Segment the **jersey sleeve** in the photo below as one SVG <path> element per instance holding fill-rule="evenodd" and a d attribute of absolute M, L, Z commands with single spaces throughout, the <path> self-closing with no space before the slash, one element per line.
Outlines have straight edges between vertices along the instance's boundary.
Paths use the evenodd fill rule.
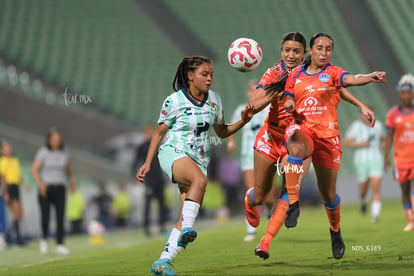
<path fill-rule="evenodd" d="M 393 118 L 394 116 L 394 109 L 393 109 L 389 111 L 386 117 L 386 119 L 385 124 L 386 128 L 393 130 L 395 127 Z"/>
<path fill-rule="evenodd" d="M 274 68 L 273 67 L 268 69 L 267 70 L 262 77 L 259 82 L 257 86 L 257 88 L 262 88 L 262 89 L 268 84 L 272 83 L 277 79 L 277 75 Z"/>
<path fill-rule="evenodd" d="M 176 120 L 179 111 L 178 107 L 173 98 L 171 94 L 170 96 L 165 99 L 162 105 L 159 118 L 158 120 L 158 124 L 164 123 L 165 124 L 170 128 Z"/>
<path fill-rule="evenodd" d="M 44 162 L 45 155 L 46 153 L 46 149 L 42 147 L 43 148 L 40 148 L 37 152 L 35 156 L 35 160 L 37 160 L 43 162 Z"/>
<path fill-rule="evenodd" d="M 343 83 L 343 77 L 348 74 L 350 74 L 351 73 L 339 67 L 335 66 L 334 66 L 333 70 L 334 72 L 333 76 L 334 76 L 333 80 L 336 87 L 345 87 Z"/>
<path fill-rule="evenodd" d="M 358 125 L 357 121 L 354 121 L 347 130 L 345 134 L 345 138 L 351 139 L 352 140 L 356 140 L 359 134 L 358 131 Z"/>

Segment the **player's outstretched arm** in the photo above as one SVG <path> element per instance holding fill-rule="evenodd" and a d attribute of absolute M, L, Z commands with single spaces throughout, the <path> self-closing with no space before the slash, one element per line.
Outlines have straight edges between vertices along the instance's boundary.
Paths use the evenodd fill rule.
<path fill-rule="evenodd" d="M 386 72 L 380 72 L 376 71 L 369 74 L 360 74 L 354 75 L 350 74 L 344 75 L 342 80 L 343 84 L 344 87 L 353 86 L 358 86 L 367 84 L 373 82 L 382 83 L 386 83 Z"/>
<path fill-rule="evenodd" d="M 155 155 L 158 150 L 160 145 L 169 129 L 167 125 L 163 123 L 162 123 L 160 124 L 159 124 L 153 136 L 152 136 L 146 159 L 144 163 L 138 171 L 136 175 L 137 180 L 143 183 L 146 175 L 150 170 L 150 165 Z"/>
<path fill-rule="evenodd" d="M 217 135 L 221 138 L 225 138 L 233 134 L 243 127 L 244 125 L 250 121 L 254 113 L 255 109 L 253 105 L 249 104 L 247 104 L 245 108 L 242 110 L 241 115 L 241 119 L 229 125 L 224 124 L 224 122 L 221 124 L 215 124 L 213 127 Z"/>

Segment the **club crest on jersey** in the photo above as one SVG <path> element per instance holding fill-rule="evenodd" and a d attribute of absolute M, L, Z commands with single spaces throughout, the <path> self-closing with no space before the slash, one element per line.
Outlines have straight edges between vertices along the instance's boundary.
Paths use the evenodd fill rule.
<path fill-rule="evenodd" d="M 328 74 L 327 73 L 323 73 L 319 76 L 319 80 L 323 82 L 328 82 L 330 78 Z"/>

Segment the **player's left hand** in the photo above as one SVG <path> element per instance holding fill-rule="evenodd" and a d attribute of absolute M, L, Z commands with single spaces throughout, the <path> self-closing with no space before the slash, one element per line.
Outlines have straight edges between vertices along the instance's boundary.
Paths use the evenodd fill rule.
<path fill-rule="evenodd" d="M 254 106 L 250 104 L 247 104 L 243 110 L 242 110 L 241 114 L 241 118 L 244 123 L 245 123 L 249 122 L 252 118 L 254 114 L 254 110 L 255 110 Z"/>
<path fill-rule="evenodd" d="M 371 109 L 364 105 L 362 105 L 360 109 L 361 109 L 361 115 L 366 119 L 369 124 L 370 127 L 374 127 L 376 120 L 375 116 L 375 112 L 371 110 Z"/>
<path fill-rule="evenodd" d="M 386 83 L 386 72 L 380 72 L 376 71 L 369 74 L 369 78 L 370 77 L 372 82 L 385 83 Z"/>

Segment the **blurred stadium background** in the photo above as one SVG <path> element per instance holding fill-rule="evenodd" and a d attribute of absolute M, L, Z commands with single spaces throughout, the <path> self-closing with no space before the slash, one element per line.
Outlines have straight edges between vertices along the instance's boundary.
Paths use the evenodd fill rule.
<path fill-rule="evenodd" d="M 96 183 L 101 180 L 111 183 L 126 182 L 133 183 L 131 164 L 136 146 L 143 140 L 142 129 L 147 123 L 156 124 L 162 100 L 173 91 L 171 85 L 177 65 L 183 56 L 197 54 L 209 56 L 213 59 L 215 75 L 212 89 L 220 93 L 224 101 L 225 118 L 229 119 L 235 107 L 245 100 L 245 91 L 248 80 L 261 77 L 264 71 L 279 59 L 280 40 L 285 32 L 301 31 L 308 40 L 315 31 L 331 34 L 335 42 L 333 63 L 352 72 L 369 72 L 373 70 L 385 70 L 389 79 L 386 85 L 370 85 L 350 90 L 361 100 L 374 106 L 378 119 L 384 121 L 387 110 L 398 101 L 394 88 L 402 73 L 414 73 L 414 0 L 389 1 L 385 0 L 311 0 L 307 1 L 263 0 L 213 0 L 205 1 L 183 0 L 65 0 L 0 0 L 0 137 L 10 140 L 23 166 L 23 178 L 34 188 L 35 184 L 30 173 L 30 167 L 36 150 L 44 143 L 45 135 L 52 125 L 61 129 L 72 159 L 71 163 L 80 185 L 85 192 L 91 194 L 96 190 Z M 262 65 L 252 73 L 238 73 L 227 64 L 227 49 L 231 42 L 238 37 L 251 37 L 260 43 L 264 54 Z M 352 150 L 344 148 L 344 155 L 338 188 L 345 202 L 357 200 L 357 188 L 352 173 Z M 25 204 L 26 230 L 36 232 L 37 216 L 36 188 L 25 193 Z M 358 110 L 349 104 L 341 104 L 339 110 L 341 133 L 359 116 Z M 388 173 L 383 184 L 383 196 L 397 198 L 400 192 Z M 136 187 L 134 192 L 139 206 L 140 187 Z M 92 102 L 79 102 L 82 97 L 90 98 Z M 74 104 L 72 96 L 78 94 L 78 101 Z M 141 215 L 139 211 L 136 220 L 139 225 Z"/>

